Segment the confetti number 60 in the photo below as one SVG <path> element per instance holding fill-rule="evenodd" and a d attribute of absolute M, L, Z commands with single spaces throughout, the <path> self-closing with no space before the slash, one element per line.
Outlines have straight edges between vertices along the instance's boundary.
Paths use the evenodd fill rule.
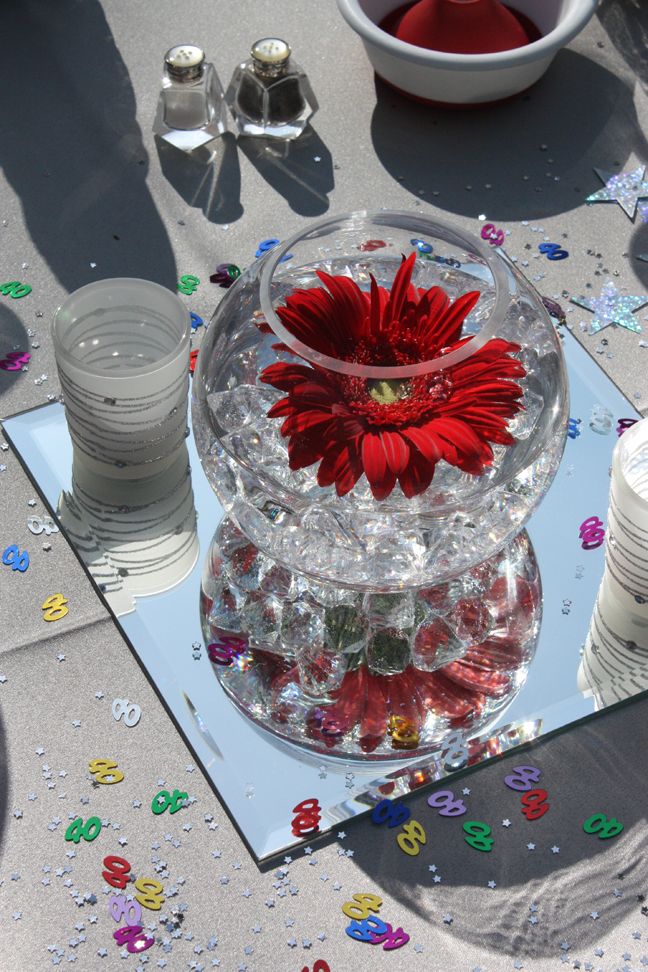
<path fill-rule="evenodd" d="M 393 930 L 391 925 L 387 924 L 387 933 L 379 936 L 371 933 L 371 944 L 383 944 L 383 950 L 394 950 L 403 947 L 410 940 L 410 936 L 405 933 L 401 927 Z"/>
<path fill-rule="evenodd" d="M 532 789 L 532 783 L 537 783 L 540 778 L 541 772 L 538 768 L 531 766 L 519 766 L 514 768 L 513 773 L 505 777 L 504 781 L 505 785 L 511 789 L 518 791 L 528 791 Z"/>
<path fill-rule="evenodd" d="M 107 883 L 113 887 L 123 890 L 129 882 L 129 878 L 131 867 L 130 863 L 123 858 L 118 856 L 110 855 L 104 859 L 103 864 L 106 869 L 102 872 L 102 876 Z"/>
<path fill-rule="evenodd" d="M 379 918 L 371 916 L 360 921 L 354 920 L 345 930 L 347 935 L 357 941 L 372 942 L 372 933 L 382 937 L 387 931 L 389 926 Z"/>
<path fill-rule="evenodd" d="M 417 821 L 413 820 L 403 826 L 403 832 L 397 836 L 397 843 L 402 851 L 411 856 L 417 856 L 420 851 L 420 845 L 426 844 L 426 835 L 422 826 Z"/>
<path fill-rule="evenodd" d="M 349 918 L 361 921 L 368 918 L 371 912 L 378 912 L 382 904 L 382 899 L 375 895 L 371 894 L 354 894 L 352 902 L 346 902 L 342 908 L 343 913 Z"/>
<path fill-rule="evenodd" d="M 139 878 L 135 883 L 135 887 L 139 893 L 133 897 L 143 906 L 151 910 L 158 911 L 165 900 L 163 893 L 163 886 L 158 881 L 148 878 Z"/>
<path fill-rule="evenodd" d="M 24 353 L 19 351 L 17 352 L 9 352 L 0 362 L 0 369 L 8 371 L 17 371 L 22 369 L 22 367 L 28 363 L 31 357 L 29 353 Z"/>
<path fill-rule="evenodd" d="M 407 821 L 411 815 L 411 810 L 402 803 L 399 802 L 395 803 L 388 799 L 382 799 L 374 808 L 372 812 L 371 817 L 373 823 L 379 825 L 387 823 L 389 828 L 399 826 Z"/>
<path fill-rule="evenodd" d="M 69 610 L 67 606 L 68 600 L 59 592 L 48 597 L 42 605 L 43 615 L 45 621 L 52 622 L 60 619 L 67 615 Z"/>
<path fill-rule="evenodd" d="M 13 298 L 20 298 L 28 295 L 32 290 L 31 286 L 22 283 L 18 281 L 12 281 L 0 285 L 0 293 L 11 296 Z"/>
<path fill-rule="evenodd" d="M 459 732 L 453 732 L 443 741 L 442 752 L 444 766 L 455 769 L 459 768 L 467 763 L 469 755 L 468 750 L 465 745 L 463 735 Z"/>
<path fill-rule="evenodd" d="M 127 926 L 116 930 L 112 935 L 120 946 L 127 944 L 127 951 L 132 954 L 137 954 L 146 950 L 154 944 L 155 940 L 144 936 L 142 926 L 137 925 L 133 926 Z"/>
<path fill-rule="evenodd" d="M 98 836 L 102 828 L 101 822 L 98 817 L 93 816 L 84 824 L 82 818 L 76 818 L 68 827 L 65 834 L 65 840 L 78 844 L 81 839 L 91 842 Z"/>
<path fill-rule="evenodd" d="M 153 799 L 151 806 L 153 813 L 157 815 L 164 813 L 170 807 L 169 814 L 175 814 L 178 810 L 182 808 L 183 802 L 188 798 L 188 794 L 175 789 L 172 797 L 168 790 L 161 790 Z M 162 797 L 162 802 L 159 801 Z"/>
<path fill-rule="evenodd" d="M 430 796 L 427 801 L 429 806 L 435 808 L 441 808 L 438 815 L 451 817 L 466 814 L 467 810 L 462 799 L 454 800 L 454 795 L 452 791 L 446 790 L 440 790 Z"/>
<path fill-rule="evenodd" d="M 127 924 L 133 926 L 139 924 L 142 916 L 142 909 L 138 902 L 133 900 L 129 900 L 123 895 L 112 895 L 108 905 L 110 914 L 116 922 L 120 922 L 123 917 Z"/>
<path fill-rule="evenodd" d="M 618 835 L 624 828 L 623 824 L 613 817 L 609 818 L 602 813 L 595 813 L 583 823 L 583 830 L 587 833 L 593 834 L 598 833 L 599 839 L 607 839 Z"/>
<path fill-rule="evenodd" d="M 101 784 L 111 785 L 120 782 L 124 779 L 124 774 L 117 768 L 118 764 L 113 760 L 101 759 L 97 758 L 89 761 L 89 770 L 91 774 L 95 776 L 97 782 Z"/>
<path fill-rule="evenodd" d="M 484 852 L 491 852 L 493 844 L 493 839 L 489 836 L 491 832 L 491 828 L 483 822 L 475 821 L 468 821 L 463 825 L 463 829 L 466 836 L 464 838 L 465 842 L 475 849 Z"/>
<path fill-rule="evenodd" d="M 6 547 L 2 555 L 2 563 L 7 566 L 11 566 L 13 571 L 25 572 L 29 566 L 30 561 L 29 556 L 26 550 L 21 553 L 17 545 L 13 544 Z"/>
<path fill-rule="evenodd" d="M 524 794 L 521 799 L 522 808 L 520 812 L 529 820 L 539 819 L 549 810 L 550 806 L 546 801 L 548 796 L 547 791 L 540 789 L 534 789 Z"/>

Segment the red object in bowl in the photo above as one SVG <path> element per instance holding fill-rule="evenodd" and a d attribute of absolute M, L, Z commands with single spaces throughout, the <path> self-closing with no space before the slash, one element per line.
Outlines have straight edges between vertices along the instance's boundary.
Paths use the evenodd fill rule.
<path fill-rule="evenodd" d="M 541 35 L 534 24 L 525 16 L 504 6 L 499 0 L 419 0 L 413 4 L 409 3 L 388 15 L 380 24 L 381 28 L 403 42 L 438 51 L 461 54 L 476 54 L 493 53 L 522 47 L 538 39 Z"/>

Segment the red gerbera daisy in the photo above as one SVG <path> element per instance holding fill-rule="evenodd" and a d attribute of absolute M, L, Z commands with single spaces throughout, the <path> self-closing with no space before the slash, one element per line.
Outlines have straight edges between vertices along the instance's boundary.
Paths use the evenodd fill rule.
<path fill-rule="evenodd" d="M 471 356 L 443 370 L 401 380 L 375 380 L 331 371 L 317 365 L 278 362 L 264 369 L 259 379 L 287 393 L 267 412 L 270 417 L 285 417 L 281 432 L 288 439 L 289 468 L 296 470 L 320 462 L 317 479 L 322 488 L 335 483 L 338 496 L 349 492 L 364 472 L 376 500 L 387 498 L 398 481 L 405 496 L 412 497 L 427 490 L 439 459 L 479 476 L 493 463 L 492 443 L 515 444 L 506 422 L 521 409 L 522 388 L 511 379 L 525 376 L 526 370 L 511 354 L 520 350 L 519 345 L 493 338 Z M 451 303 L 442 288 L 420 289 L 410 284 L 416 254 L 412 254 L 399 268 L 390 292 L 378 286 L 372 276 L 370 293 L 363 292 L 352 279 L 317 271 L 324 287 L 294 291 L 276 311 L 286 329 L 307 346 L 326 355 L 358 364 L 395 367 L 428 361 L 457 349 L 471 338 L 460 339 L 463 321 L 478 301 L 480 292 L 468 292 Z"/>

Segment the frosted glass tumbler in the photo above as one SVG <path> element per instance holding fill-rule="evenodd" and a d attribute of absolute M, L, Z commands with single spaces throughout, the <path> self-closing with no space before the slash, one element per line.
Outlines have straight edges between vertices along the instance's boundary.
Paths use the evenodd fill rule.
<path fill-rule="evenodd" d="M 606 546 L 606 568 L 604 578 L 614 596 L 626 611 L 648 618 L 648 419 L 643 419 L 627 430 L 618 441 L 613 453 L 608 521 L 608 534 Z"/>
<path fill-rule="evenodd" d="M 92 283 L 72 293 L 56 312 L 52 326 L 54 349 L 76 461 L 97 474 L 120 480 L 137 479 L 155 475 L 173 464 L 188 432 L 187 420 L 190 338 L 190 315 L 176 294 L 153 282 L 132 278 L 113 278 Z"/>

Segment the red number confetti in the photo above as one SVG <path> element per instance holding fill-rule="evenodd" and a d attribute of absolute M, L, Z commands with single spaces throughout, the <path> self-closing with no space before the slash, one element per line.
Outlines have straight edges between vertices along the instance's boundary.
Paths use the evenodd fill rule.
<path fill-rule="evenodd" d="M 103 864 L 106 870 L 102 871 L 102 876 L 107 883 L 116 888 L 123 890 L 129 882 L 129 878 L 131 867 L 130 863 L 123 858 L 112 855 L 104 858 Z"/>
<path fill-rule="evenodd" d="M 296 805 L 292 811 L 295 816 L 292 823 L 292 833 L 296 836 L 302 836 L 311 833 L 313 833 L 319 829 L 319 822 L 321 818 L 321 809 L 318 802 L 315 798 L 308 798 Z"/>
<path fill-rule="evenodd" d="M 523 795 L 521 799 L 522 809 L 521 811 L 528 821 L 538 819 L 544 815 L 550 809 L 550 805 L 546 801 L 548 796 L 547 791 L 540 789 L 535 789 L 529 791 Z"/>

